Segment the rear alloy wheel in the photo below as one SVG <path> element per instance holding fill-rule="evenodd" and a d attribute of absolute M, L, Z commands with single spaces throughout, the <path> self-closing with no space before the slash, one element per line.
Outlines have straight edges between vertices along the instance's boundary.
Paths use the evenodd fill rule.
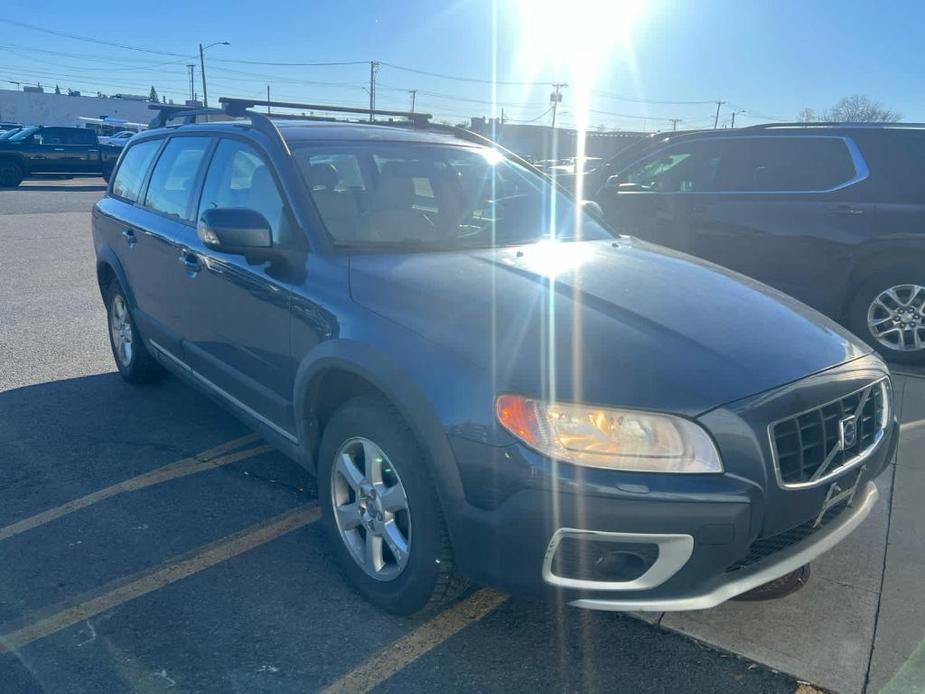
<path fill-rule="evenodd" d="M 456 597 L 468 584 L 455 570 L 452 549 L 442 511 L 431 476 L 431 463 L 420 447 L 416 438 L 392 404 L 372 394 L 358 396 L 345 403 L 333 413 L 324 428 L 318 454 L 318 480 L 319 498 L 324 511 L 324 525 L 333 550 L 347 578 L 366 599 L 389 612 L 404 615 L 431 609 Z"/>
<path fill-rule="evenodd" d="M 854 297 L 849 310 L 849 327 L 874 347 L 889 361 L 907 363 L 925 363 L 925 269 L 915 264 L 895 266 L 883 271 L 863 282 Z"/>
<path fill-rule="evenodd" d="M 19 186 L 23 179 L 24 175 L 23 169 L 17 162 L 8 160 L 0 161 L 0 188 L 13 188 Z"/>
<path fill-rule="evenodd" d="M 159 380 L 163 375 L 162 368 L 148 351 L 133 321 L 128 301 L 122 288 L 118 281 L 113 279 L 106 287 L 104 292 L 112 353 L 121 376 L 127 382 L 137 384 Z"/>

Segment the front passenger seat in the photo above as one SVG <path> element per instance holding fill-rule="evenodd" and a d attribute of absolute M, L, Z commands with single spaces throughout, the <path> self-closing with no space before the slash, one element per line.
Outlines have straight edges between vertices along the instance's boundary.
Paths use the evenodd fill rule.
<path fill-rule="evenodd" d="M 436 239 L 436 228 L 433 222 L 422 212 L 413 208 L 415 197 L 413 178 L 402 175 L 398 162 L 389 162 L 383 166 L 378 186 L 372 198 L 370 208 L 366 218 L 370 234 L 377 239 L 385 241 L 402 241 L 406 240 L 431 241 Z"/>

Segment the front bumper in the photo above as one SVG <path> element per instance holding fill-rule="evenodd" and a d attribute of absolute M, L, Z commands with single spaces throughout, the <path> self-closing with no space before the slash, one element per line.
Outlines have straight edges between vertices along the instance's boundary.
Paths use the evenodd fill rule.
<path fill-rule="evenodd" d="M 451 436 L 466 496 L 463 503 L 447 511 L 458 567 L 474 581 L 521 594 L 531 594 L 582 607 L 606 610 L 664 611 L 708 608 L 784 575 L 819 556 L 850 534 L 869 514 L 879 495 L 873 482 L 895 455 L 899 427 L 894 418 L 879 445 L 857 466 L 852 466 L 819 484 L 797 489 L 783 488 L 775 478 L 771 463 L 767 425 L 781 413 L 795 412 L 853 391 L 857 383 L 873 382 L 885 374 L 873 360 L 865 360 L 709 412 L 699 419 L 715 437 L 727 469 L 720 475 L 667 475 L 621 472 L 577 467 L 547 459 L 519 445 L 499 447 Z M 620 561 L 635 554 L 641 557 L 638 573 L 609 573 L 613 554 Z M 841 503 L 819 521 L 835 488 L 855 490 L 850 504 Z M 560 543 L 572 543 L 558 554 Z"/>
<path fill-rule="evenodd" d="M 763 561 L 735 574 L 718 577 L 714 584 L 685 597 L 622 600 L 611 598 L 585 598 L 570 602 L 575 607 L 609 611 L 678 611 L 707 609 L 787 574 L 810 562 L 846 538 L 868 516 L 880 496 L 874 483 L 868 481 L 850 509 L 835 522 L 820 530 L 804 541 L 782 550 Z M 657 570 L 658 562 L 651 568 Z"/>

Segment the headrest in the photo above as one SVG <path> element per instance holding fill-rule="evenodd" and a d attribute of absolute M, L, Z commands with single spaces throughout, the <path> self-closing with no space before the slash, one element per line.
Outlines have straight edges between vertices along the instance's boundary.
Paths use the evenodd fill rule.
<path fill-rule="evenodd" d="M 331 190 L 335 189 L 339 181 L 339 176 L 337 170 L 333 164 L 327 163 L 315 164 L 309 167 L 308 176 L 309 181 L 312 188 L 325 188 Z"/>

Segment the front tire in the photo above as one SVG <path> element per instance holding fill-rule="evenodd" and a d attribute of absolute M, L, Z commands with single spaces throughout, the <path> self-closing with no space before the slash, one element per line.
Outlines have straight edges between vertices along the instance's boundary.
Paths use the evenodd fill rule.
<path fill-rule="evenodd" d="M 108 284 L 104 293 L 111 350 L 120 374 L 125 381 L 134 384 L 148 383 L 159 380 L 163 374 L 163 370 L 147 349 L 131 315 L 129 303 L 119 282 L 114 279 Z"/>
<path fill-rule="evenodd" d="M 17 188 L 24 178 L 24 172 L 22 166 L 15 161 L 9 160 L 2 160 L 0 163 L 0 188 Z"/>
<path fill-rule="evenodd" d="M 431 609 L 457 596 L 466 586 L 466 581 L 455 572 L 451 546 L 437 495 L 429 474 L 428 463 L 413 434 L 393 406 L 383 399 L 373 396 L 359 396 L 342 405 L 332 416 L 323 432 L 319 454 L 319 495 L 324 512 L 326 531 L 339 563 L 350 582 L 370 602 L 391 613 L 405 615 Z"/>
<path fill-rule="evenodd" d="M 849 327 L 882 354 L 888 361 L 910 364 L 925 364 L 925 268 L 915 264 L 903 264 L 881 271 L 862 282 L 849 307 Z"/>

